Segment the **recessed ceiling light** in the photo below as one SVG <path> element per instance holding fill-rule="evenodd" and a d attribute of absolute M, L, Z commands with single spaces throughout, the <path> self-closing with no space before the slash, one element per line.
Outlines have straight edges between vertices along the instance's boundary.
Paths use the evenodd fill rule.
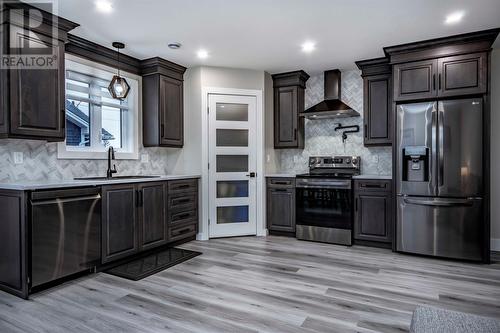
<path fill-rule="evenodd" d="M 309 53 L 315 50 L 315 43 L 311 41 L 307 41 L 301 45 L 302 51 L 306 53 Z"/>
<path fill-rule="evenodd" d="M 113 7 L 111 2 L 106 0 L 96 0 L 95 2 L 95 6 L 98 11 L 104 13 L 110 13 L 113 11 Z"/>
<path fill-rule="evenodd" d="M 464 11 L 456 11 L 458 12 L 454 12 L 446 16 L 445 23 L 448 24 L 454 24 L 460 22 L 464 16 L 465 15 Z"/>
<path fill-rule="evenodd" d="M 177 49 L 181 48 L 182 44 L 181 46 L 181 43 L 175 42 L 171 43 L 170 44 L 169 42 L 168 47 L 172 49 Z"/>
<path fill-rule="evenodd" d="M 205 49 L 202 49 L 198 50 L 197 54 L 198 58 L 203 59 L 207 58 L 208 56 L 208 51 L 204 50 Z"/>

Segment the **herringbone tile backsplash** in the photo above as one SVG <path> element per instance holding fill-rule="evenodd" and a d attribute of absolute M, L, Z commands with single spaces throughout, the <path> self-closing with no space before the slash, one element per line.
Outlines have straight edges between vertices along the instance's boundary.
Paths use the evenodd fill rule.
<path fill-rule="evenodd" d="M 8 139 L 10 140 L 0 140 L 0 182 L 29 181 L 58 180 L 89 176 L 105 176 L 107 168 L 107 160 L 71 160 L 57 159 L 57 143 L 48 143 L 41 141 L 19 140 Z M 149 163 L 142 163 L 138 160 L 119 160 L 115 161 L 119 173 L 123 175 L 162 175 L 167 173 L 167 153 L 165 149 L 161 148 L 141 148 L 140 153 L 147 153 L 149 156 Z M 14 152 L 23 152 L 24 156 L 24 164 L 15 165 L 13 156 Z"/>
<path fill-rule="evenodd" d="M 392 156 L 390 147 L 368 148 L 363 145 L 363 81 L 358 70 L 342 71 L 342 100 L 360 113 L 362 117 L 335 119 L 306 120 L 305 129 L 305 146 L 304 150 L 292 149 L 280 150 L 281 169 L 285 172 L 303 173 L 308 171 L 308 156 L 327 155 L 360 155 L 362 160 L 361 171 L 364 174 L 390 175 L 392 171 Z M 305 101 L 306 109 L 323 100 L 324 82 L 323 74 L 310 77 L 306 84 Z M 360 132 L 348 134 L 348 139 L 343 145 L 340 131 L 335 133 L 334 129 L 339 122 L 344 126 L 355 125 L 360 125 Z"/>

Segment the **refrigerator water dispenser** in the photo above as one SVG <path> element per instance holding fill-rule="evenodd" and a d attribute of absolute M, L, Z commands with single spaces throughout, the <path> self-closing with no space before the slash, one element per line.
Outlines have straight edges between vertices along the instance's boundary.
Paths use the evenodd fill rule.
<path fill-rule="evenodd" d="M 403 181 L 420 182 L 425 182 L 429 181 L 429 164 L 429 148 L 424 146 L 408 146 L 403 149 L 403 155 L 402 153 L 403 160 L 402 164 L 403 168 L 402 178 Z"/>

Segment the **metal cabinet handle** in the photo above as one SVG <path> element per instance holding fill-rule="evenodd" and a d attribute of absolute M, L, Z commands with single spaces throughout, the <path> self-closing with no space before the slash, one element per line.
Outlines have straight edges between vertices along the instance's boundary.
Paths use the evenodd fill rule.
<path fill-rule="evenodd" d="M 175 204 L 180 204 L 189 203 L 191 200 L 191 198 L 184 198 L 180 199 L 174 200 Z"/>
<path fill-rule="evenodd" d="M 273 192 L 287 192 L 288 190 L 289 189 L 284 189 L 278 188 L 276 189 L 272 189 Z"/>
<path fill-rule="evenodd" d="M 161 124 L 160 128 L 161 130 L 161 138 L 165 137 L 164 136 L 164 124 Z"/>
<path fill-rule="evenodd" d="M 297 129 L 294 129 L 294 141 L 297 140 Z"/>
<path fill-rule="evenodd" d="M 442 76 L 440 72 L 438 82 L 438 89 L 441 90 L 441 78 Z"/>
<path fill-rule="evenodd" d="M 433 74 L 433 90 L 436 90 L 436 74 Z"/>
<path fill-rule="evenodd" d="M 365 124 L 364 127 L 364 137 L 367 138 L 367 124 Z"/>

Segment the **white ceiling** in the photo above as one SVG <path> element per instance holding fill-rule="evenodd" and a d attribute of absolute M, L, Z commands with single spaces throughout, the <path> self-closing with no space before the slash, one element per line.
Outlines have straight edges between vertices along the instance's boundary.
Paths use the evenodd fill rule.
<path fill-rule="evenodd" d="M 140 58 L 159 56 L 188 67 L 203 65 L 257 69 L 273 73 L 301 69 L 311 74 L 334 68 L 348 69 L 355 68 L 354 61 L 383 56 L 381 47 L 479 30 L 500 27 L 500 0 L 251 0 L 109 0 L 114 6 L 113 13 L 105 14 L 96 11 L 93 0 L 59 0 L 59 15 L 82 25 L 72 33 L 103 45 L 110 46 L 113 41 L 124 41 L 127 46 L 125 53 Z M 466 11 L 461 23 L 450 26 L 444 24 L 445 15 L 458 10 Z M 310 54 L 301 53 L 300 45 L 307 40 L 316 41 L 316 50 Z M 209 51 L 209 58 L 202 60 L 197 58 L 196 53 L 201 47 Z M 181 42 L 182 49 L 172 50 L 167 47 L 168 42 Z M 500 46 L 498 39 L 495 46 Z"/>

